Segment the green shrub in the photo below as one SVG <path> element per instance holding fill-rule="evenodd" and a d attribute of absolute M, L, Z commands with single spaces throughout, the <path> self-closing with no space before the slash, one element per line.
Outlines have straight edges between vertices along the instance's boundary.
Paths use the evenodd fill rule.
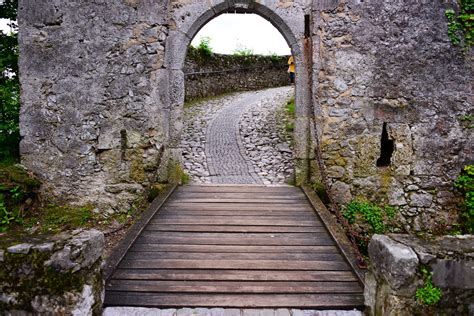
<path fill-rule="evenodd" d="M 433 285 L 432 280 L 432 275 L 433 273 L 429 271 L 426 267 L 421 267 L 421 271 L 425 279 L 425 283 L 423 287 L 417 289 L 416 294 L 416 298 L 418 302 L 424 305 L 435 305 L 440 301 L 442 297 L 442 293 L 441 289 Z"/>
<path fill-rule="evenodd" d="M 18 161 L 20 136 L 19 129 L 19 117 L 20 105 L 19 101 L 20 89 L 20 85 L 18 75 L 18 48 L 17 29 L 16 24 L 12 22 L 13 31 L 7 34 L 0 30 L 0 161 Z M 6 0 L 1 2 L 0 9 L 0 18 L 15 21 L 18 4 L 17 0 Z"/>
<path fill-rule="evenodd" d="M 197 47 L 198 52 L 202 55 L 200 56 L 210 57 L 214 54 L 213 53 L 210 43 L 212 38 L 208 37 L 202 37 L 200 40 L 200 42 Z"/>
<path fill-rule="evenodd" d="M 461 212 L 460 217 L 461 221 L 461 227 L 464 232 L 470 234 L 474 234 L 474 165 L 468 165 L 463 168 L 461 174 L 457 178 L 454 183 L 454 187 L 460 191 L 464 196 L 464 201 L 461 206 Z"/>

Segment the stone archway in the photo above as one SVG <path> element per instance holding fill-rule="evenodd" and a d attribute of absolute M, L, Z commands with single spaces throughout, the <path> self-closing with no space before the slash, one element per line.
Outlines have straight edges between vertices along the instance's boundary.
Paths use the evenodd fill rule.
<path fill-rule="evenodd" d="M 170 150 L 175 160 L 180 160 L 181 154 L 178 145 L 181 137 L 182 121 L 182 113 L 184 101 L 184 93 L 185 89 L 183 67 L 187 50 L 192 40 L 199 30 L 211 20 L 221 14 L 229 12 L 246 13 L 254 13 L 260 15 L 274 25 L 280 32 L 287 42 L 295 59 L 297 74 L 295 88 L 296 110 L 295 139 L 295 165 L 296 179 L 298 184 L 305 182 L 309 175 L 310 126 L 311 118 L 311 90 L 310 77 L 311 67 L 308 61 L 312 61 L 312 55 L 309 44 L 310 40 L 305 38 L 305 7 L 298 3 L 283 1 L 270 1 L 262 3 L 242 0 L 222 0 L 193 2 L 189 1 L 178 1 L 172 2 L 171 20 L 175 23 L 174 28 L 170 32 L 166 43 L 165 60 L 165 65 L 169 73 L 169 91 L 170 121 L 174 122 L 170 126 Z"/>

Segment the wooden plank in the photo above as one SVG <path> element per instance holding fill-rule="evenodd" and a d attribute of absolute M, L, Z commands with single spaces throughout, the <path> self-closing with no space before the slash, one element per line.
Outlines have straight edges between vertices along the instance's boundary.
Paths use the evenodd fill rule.
<path fill-rule="evenodd" d="M 219 238 L 226 239 L 230 238 L 234 239 L 238 238 L 245 239 L 272 239 L 276 240 L 281 239 L 317 239 L 323 238 L 327 236 L 325 231 L 318 233 L 314 232 L 308 233 L 262 233 L 228 233 L 206 232 L 172 232 L 150 231 L 143 231 L 141 235 L 143 237 L 150 237 L 159 238 L 163 237 L 170 238 L 186 238 L 190 239 L 207 238 Z"/>
<path fill-rule="evenodd" d="M 169 202 L 174 204 L 179 203 L 239 203 L 272 204 L 290 204 L 301 203 L 305 200 L 285 199 L 275 199 L 253 198 L 237 198 L 226 198 L 224 199 L 218 198 L 174 198 Z"/>
<path fill-rule="evenodd" d="M 263 204 L 241 203 L 237 204 L 233 203 L 205 203 L 193 204 L 188 203 L 184 204 L 176 203 L 166 203 L 163 209 L 167 210 L 171 210 L 178 209 L 176 210 L 197 211 L 210 211 L 214 210 L 229 211 L 286 211 L 304 211 L 313 212 L 313 210 L 309 204 Z"/>
<path fill-rule="evenodd" d="M 221 192 L 222 193 L 205 193 L 183 192 L 178 192 L 172 197 L 177 200 L 184 199 L 260 199 L 277 200 L 281 199 L 288 200 L 300 200 L 297 202 L 302 203 L 301 200 L 306 201 L 306 197 L 303 192 L 287 193 L 284 194 L 278 193 L 261 192 L 249 193 Z"/>
<path fill-rule="evenodd" d="M 344 258 L 339 254 L 326 254 L 304 253 L 294 253 L 290 254 L 280 253 L 198 253 L 193 253 L 189 252 L 185 253 L 181 252 L 128 252 L 124 258 L 125 260 L 146 259 L 175 259 L 198 260 L 303 260 L 326 261 L 339 261 L 344 262 Z"/>
<path fill-rule="evenodd" d="M 253 193 L 257 192 L 268 193 L 282 193 L 280 194 L 289 193 L 301 193 L 301 189 L 296 187 L 286 186 L 223 186 L 216 186 L 194 185 L 188 186 L 182 186 L 178 188 L 177 192 L 191 192 L 200 193 L 198 192 L 213 193 L 227 192 L 234 193 L 238 192 L 245 193 Z"/>
<path fill-rule="evenodd" d="M 186 216 L 190 217 L 195 216 L 270 216 L 288 218 L 305 218 L 314 219 L 314 215 L 313 215 L 308 211 L 299 211 L 301 212 L 293 211 L 253 211 L 225 210 L 195 211 L 191 211 L 176 209 L 164 209 L 160 211 L 159 216 L 170 216 L 174 215 L 179 216 Z"/>
<path fill-rule="evenodd" d="M 353 282 L 358 280 L 352 271 L 300 271 L 296 270 L 290 271 L 260 270 L 181 270 L 167 269 L 163 270 L 157 269 L 119 269 L 114 272 L 112 279 L 160 280 L 177 280 L 200 281 L 342 281 Z"/>
<path fill-rule="evenodd" d="M 221 282 L 205 281 L 173 281 L 141 280 L 110 280 L 106 288 L 116 291 L 145 292 L 170 293 L 176 292 L 183 293 L 217 293 L 221 294 L 226 293 L 238 294 L 245 293 L 289 293 L 294 294 L 299 293 L 304 294 L 327 293 L 332 293 L 336 294 L 343 293 L 361 293 L 362 289 L 358 282 L 267 282 L 263 281 L 257 282 L 219 281 Z"/>
<path fill-rule="evenodd" d="M 273 217 L 251 217 L 241 218 L 237 217 L 231 218 L 224 216 L 206 217 L 192 218 L 182 217 L 160 218 L 156 216 L 150 221 L 150 224 L 158 225 L 163 224 L 178 224 L 211 225 L 241 225 L 264 226 L 284 226 L 307 227 L 321 227 L 323 224 L 316 220 L 305 221 L 293 220 L 283 220 Z"/>
<path fill-rule="evenodd" d="M 255 246 L 259 245 L 286 246 L 294 246 L 305 245 L 310 246 L 331 245 L 335 244 L 333 240 L 326 236 L 310 238 L 265 238 L 214 238 L 198 237 L 194 238 L 184 237 L 167 237 L 139 236 L 136 241 L 137 244 L 189 244 L 212 245 L 238 245 Z"/>
<path fill-rule="evenodd" d="M 243 308 L 247 307 L 258 308 L 310 308 L 329 309 L 363 307 L 364 301 L 362 295 L 346 294 L 308 294 L 304 295 L 300 294 L 242 294 L 238 295 L 232 294 L 187 294 L 183 293 L 171 294 L 143 293 L 136 293 L 108 291 L 105 298 L 105 306 L 131 306 L 154 307 L 215 307 L 230 307 Z"/>
<path fill-rule="evenodd" d="M 327 231 L 324 227 L 305 227 L 283 226 L 254 226 L 210 225 L 178 225 L 150 224 L 146 226 L 145 230 L 149 231 L 186 232 L 220 232 L 253 233 L 308 233 L 313 232 L 318 233 Z"/>
<path fill-rule="evenodd" d="M 224 253 L 222 252 L 265 253 L 303 253 L 307 252 L 318 253 L 338 253 L 336 246 L 330 245 L 322 245 L 312 246 L 300 245 L 284 246 L 280 245 L 276 247 L 272 245 L 268 246 L 231 245 L 207 245 L 175 244 L 167 244 L 164 243 L 160 244 L 134 244 L 130 249 L 130 251 L 155 251 L 178 252 L 217 252 Z"/>
<path fill-rule="evenodd" d="M 171 219 L 175 218 L 180 219 L 188 219 L 192 220 L 197 219 L 213 219 L 220 220 L 222 219 L 227 220 L 240 219 L 251 222 L 257 220 L 265 220 L 270 221 L 274 220 L 283 221 L 290 221 L 311 222 L 318 223 L 322 224 L 323 223 L 313 216 L 308 216 L 306 215 L 302 217 L 294 216 L 284 216 L 286 217 L 271 215 L 263 216 L 257 215 L 253 215 L 243 216 L 231 214 L 226 215 L 222 216 L 218 215 L 203 215 L 198 217 L 186 215 L 182 215 L 178 213 L 174 213 L 162 214 L 155 214 L 154 219 Z"/>
<path fill-rule="evenodd" d="M 129 268 L 130 269 L 148 269 L 152 268 L 155 269 L 226 269 L 259 270 L 314 270 L 337 271 L 351 270 L 346 262 L 309 261 L 309 260 L 302 261 L 284 260 L 203 260 L 191 260 L 169 259 L 142 259 L 140 260 L 122 260 L 119 267 L 123 269 Z"/>

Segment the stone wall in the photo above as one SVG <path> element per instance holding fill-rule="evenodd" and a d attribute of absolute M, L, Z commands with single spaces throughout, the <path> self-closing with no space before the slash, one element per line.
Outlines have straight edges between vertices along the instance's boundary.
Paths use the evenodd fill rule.
<path fill-rule="evenodd" d="M 366 275 L 365 298 L 368 315 L 472 315 L 474 311 L 474 235 L 440 237 L 433 240 L 422 240 L 406 235 L 374 235 L 369 245 L 369 252 L 371 263 L 369 271 Z M 427 276 L 421 272 L 422 267 L 432 273 L 432 284 L 442 290 L 441 300 L 435 304 L 431 305 L 422 304 L 416 297 L 417 290 L 425 286 L 427 282 Z"/>
<path fill-rule="evenodd" d="M 22 162 L 43 181 L 43 194 L 52 198 L 80 204 L 95 203 L 105 211 L 128 210 L 132 201 L 151 183 L 157 180 L 159 168 L 167 169 L 161 161 L 167 161 L 170 119 L 168 98 L 168 72 L 163 69 L 165 42 L 168 31 L 168 1 L 128 1 L 119 0 L 94 2 L 77 0 L 69 1 L 52 0 L 39 2 L 20 0 L 18 11 L 20 53 L 20 78 L 22 87 L 20 128 L 22 137 L 21 148 Z"/>
<path fill-rule="evenodd" d="M 458 6 L 456 1 L 346 0 L 342 1 L 314 1 L 313 24 L 313 91 L 315 111 L 321 138 L 321 148 L 331 185 L 337 201 L 344 203 L 358 197 L 365 197 L 380 203 L 390 204 L 401 210 L 400 223 L 409 231 L 444 229 L 457 219 L 457 200 L 453 193 L 453 182 L 463 166 L 474 161 L 474 130 L 466 128 L 460 121 L 464 115 L 474 113 L 472 94 L 472 54 L 464 56 L 459 48 L 452 46 L 447 35 L 447 21 L 444 15 L 445 9 Z M 386 152 L 394 151 L 389 165 L 378 167 L 384 125 L 386 129 Z"/>
<path fill-rule="evenodd" d="M 282 86 L 290 84 L 289 77 L 287 70 L 288 67 L 287 62 L 289 56 L 265 56 L 253 55 L 247 56 L 214 54 L 207 56 L 203 54 L 197 49 L 190 47 L 187 54 L 184 70 L 186 79 L 185 84 L 185 99 L 188 100 L 219 95 L 226 93 L 232 92 L 254 90 Z"/>
<path fill-rule="evenodd" d="M 79 230 L 69 233 L 62 233 L 51 238 L 29 237 L 27 242 L 21 243 L 13 243 L 3 237 L 0 246 L 0 313 L 24 315 L 20 312 L 25 312 L 34 314 L 65 315 L 84 315 L 99 314 L 102 308 L 104 285 L 102 274 L 102 262 L 101 258 L 104 245 L 104 237 L 102 233 L 96 230 Z"/>

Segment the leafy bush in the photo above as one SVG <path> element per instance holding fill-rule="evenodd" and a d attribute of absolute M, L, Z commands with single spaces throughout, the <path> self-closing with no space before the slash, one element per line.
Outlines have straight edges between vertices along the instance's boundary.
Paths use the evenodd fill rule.
<path fill-rule="evenodd" d="M 461 174 L 457 178 L 454 183 L 455 188 L 459 190 L 464 196 L 464 201 L 461 207 L 461 226 L 464 232 L 470 234 L 474 234 L 474 165 L 468 165 L 463 168 Z"/>
<path fill-rule="evenodd" d="M 416 294 L 416 298 L 421 304 L 428 305 L 435 305 L 441 300 L 442 296 L 442 292 L 440 288 L 434 286 L 432 282 L 432 272 L 428 271 L 427 267 L 421 267 L 421 271 L 424 276 L 425 280 L 425 285 L 422 287 L 417 289 Z"/>
<path fill-rule="evenodd" d="M 18 51 L 17 28 L 15 23 L 11 22 L 13 32 L 8 34 L 0 30 L 0 161 L 11 160 L 17 160 L 19 155 L 19 144 L 20 140 L 19 125 L 19 109 L 20 111 L 19 96 L 20 88 L 18 76 Z M 17 0 L 5 0 L 0 6 L 0 18 L 13 20 L 16 20 Z"/>
<path fill-rule="evenodd" d="M 202 37 L 200 40 L 200 42 L 197 47 L 197 49 L 201 56 L 210 57 L 211 57 L 213 53 L 212 49 L 210 45 L 211 39 L 210 37 Z"/>

